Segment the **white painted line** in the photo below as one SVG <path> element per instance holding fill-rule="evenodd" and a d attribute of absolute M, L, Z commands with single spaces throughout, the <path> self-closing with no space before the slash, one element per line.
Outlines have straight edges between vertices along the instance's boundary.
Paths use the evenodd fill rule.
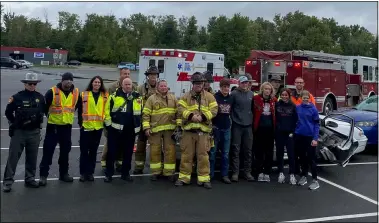
<path fill-rule="evenodd" d="M 356 214 L 346 215 L 334 216 L 317 218 L 307 219 L 298 220 L 288 221 L 283 221 L 286 222 L 317 222 L 328 221 L 345 219 L 360 218 L 369 217 L 378 216 L 378 212 L 374 212 L 372 213 Z"/>
<path fill-rule="evenodd" d="M 78 145 L 74 146 L 71 146 L 71 148 L 78 148 L 81 146 L 76 146 Z M 9 150 L 9 148 L 4 148 L 6 147 L 2 148 L 0 149 L 2 150 Z M 99 147 L 104 147 L 104 145 L 99 145 Z M 44 148 L 40 146 L 39 149 L 40 149 Z M 59 146 L 55 147 L 58 148 L 59 148 Z"/>
<path fill-rule="evenodd" d="M 348 163 L 348 166 L 353 165 L 372 165 L 376 164 L 377 166 L 378 162 L 361 162 L 359 163 Z M 336 166 L 339 164 L 318 164 L 317 166 L 321 167 Z"/>
<path fill-rule="evenodd" d="M 4 128 L 6 129 L 1 129 L 1 131 L 9 131 L 9 128 Z M 72 128 L 72 130 L 79 130 L 81 128 Z M 43 128 L 41 129 L 45 129 L 47 128 Z"/>
<path fill-rule="evenodd" d="M 6 118 L 6 116 L 1 116 L 4 118 Z M 77 118 L 77 116 L 74 116 L 74 118 Z M 46 116 L 42 117 L 45 118 L 46 118 Z"/>
<path fill-rule="evenodd" d="M 351 190 L 347 188 L 330 181 L 325 179 L 321 177 L 318 177 L 318 180 L 324 182 L 340 189 L 351 194 L 361 198 L 367 201 L 376 205 L 379 205 L 378 201 L 376 201 L 368 197 Z M 310 172 L 309 175 L 311 176 Z"/>

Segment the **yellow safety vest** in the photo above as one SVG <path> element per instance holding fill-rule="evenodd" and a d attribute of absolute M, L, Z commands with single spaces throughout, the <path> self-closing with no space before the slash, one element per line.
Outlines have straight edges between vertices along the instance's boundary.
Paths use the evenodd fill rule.
<path fill-rule="evenodd" d="M 109 95 L 108 93 L 101 92 L 96 105 L 93 95 L 91 91 L 85 91 L 81 93 L 82 99 L 82 106 L 83 110 L 82 114 L 83 122 L 82 126 L 87 130 L 98 130 L 103 128 L 104 124 L 104 120 L 109 117 L 110 119 L 110 116 L 105 114 L 108 112 L 109 114 L 109 109 L 106 109 L 106 103 L 108 99 Z"/>
<path fill-rule="evenodd" d="M 111 97 L 109 101 L 113 100 L 114 104 L 112 110 L 110 111 L 111 113 L 111 126 L 116 129 L 119 130 L 123 130 L 124 127 L 122 117 L 123 117 L 122 113 L 125 113 L 127 110 L 127 102 L 126 104 L 124 98 L 120 96 L 116 96 L 117 92 L 117 90 L 115 93 L 111 95 Z M 133 116 L 134 120 L 133 120 L 135 127 L 134 129 L 136 134 L 140 132 L 141 124 L 142 106 L 143 102 L 142 97 L 137 97 L 139 98 L 134 98 L 132 103 L 133 105 Z M 125 103 L 125 104 L 121 109 L 121 106 Z M 130 99 L 132 99 L 132 96 L 129 96 Z M 107 121 L 106 124 L 107 126 Z"/>
<path fill-rule="evenodd" d="M 52 103 L 49 108 L 48 122 L 49 124 L 62 125 L 73 124 L 74 120 L 74 118 L 75 108 L 78 100 L 79 92 L 78 88 L 76 88 L 66 97 L 64 93 L 57 87 L 56 86 L 51 88 L 53 93 L 53 99 Z"/>

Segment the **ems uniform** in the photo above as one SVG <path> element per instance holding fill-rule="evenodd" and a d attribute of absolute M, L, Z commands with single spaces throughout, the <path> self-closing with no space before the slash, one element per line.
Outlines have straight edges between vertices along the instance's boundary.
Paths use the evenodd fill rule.
<path fill-rule="evenodd" d="M 208 153 L 210 149 L 210 145 L 211 141 L 210 134 L 212 130 L 212 120 L 217 114 L 218 108 L 216 100 L 212 94 L 203 90 L 200 94 L 197 94 L 192 90 L 183 96 L 178 103 L 178 113 L 182 120 L 182 128 L 184 131 L 182 135 L 181 146 L 181 158 L 179 178 L 176 185 L 180 186 L 182 181 L 182 183 L 189 184 L 191 180 L 193 158 L 196 153 L 197 161 L 197 181 L 199 185 L 210 182 L 210 167 Z M 198 114 L 202 116 L 202 123 L 196 123 L 191 120 L 194 114 Z"/>
<path fill-rule="evenodd" d="M 10 124 L 9 130 L 9 134 L 11 138 L 7 163 L 5 168 L 3 181 L 4 187 L 4 192 L 9 192 L 14 181 L 13 179 L 19 159 L 25 147 L 25 186 L 36 188 L 38 184 L 35 180 L 35 176 L 38 151 L 40 140 L 40 130 L 43 120 L 45 101 L 43 95 L 35 91 L 30 91 L 25 89 L 25 90 L 19 92 L 11 97 L 5 111 L 5 114 Z M 41 81 L 28 80 L 28 75 L 37 75 L 35 74 L 28 73 L 25 80 L 21 81 L 25 83 L 36 83 Z"/>
<path fill-rule="evenodd" d="M 72 143 L 71 138 L 72 126 L 74 122 L 74 115 L 78 105 L 81 101 L 79 93 L 79 89 L 72 86 L 69 91 L 64 91 L 60 82 L 49 90 L 48 90 L 45 96 L 47 112 L 46 110 L 45 112 L 48 118 L 46 129 L 46 133 L 43 145 L 43 156 L 40 165 L 40 185 L 45 186 L 47 182 L 46 179 L 49 174 L 50 165 L 52 164 L 52 160 L 56 146 L 59 142 L 59 148 L 60 150 L 58 163 L 59 165 L 59 179 L 66 182 L 72 182 L 73 178 L 68 174 L 69 164 L 69 153 L 71 150 Z M 70 73 L 65 73 L 62 77 L 62 81 L 67 80 L 73 80 L 73 75 Z"/>
<path fill-rule="evenodd" d="M 177 119 L 177 100 L 175 96 L 171 94 L 164 96 L 159 93 L 156 93 L 148 98 L 143 108 L 142 125 L 144 131 L 148 129 L 152 132 L 148 138 L 150 145 L 150 169 L 152 174 L 154 175 L 152 179 L 156 179 L 156 176 L 161 175 L 163 170 L 163 175 L 171 177 L 171 181 L 175 172 L 176 160 L 175 142 L 172 138 L 173 133 L 177 126 L 181 124 L 181 119 Z M 162 148 L 162 144 L 161 140 L 163 140 L 164 162 L 163 166 L 161 154 Z"/>
<path fill-rule="evenodd" d="M 138 136 L 137 143 L 137 147 L 135 155 L 135 168 L 134 173 L 138 174 L 142 173 L 143 170 L 145 165 L 146 159 L 146 150 L 147 138 L 143 131 L 141 131 Z M 146 102 L 149 97 L 157 92 L 156 86 L 152 86 L 147 83 L 145 83 L 139 86 L 138 85 L 137 91 L 141 96 L 143 100 L 143 102 Z"/>
<path fill-rule="evenodd" d="M 108 92 L 99 92 L 85 91 L 81 93 L 82 103 L 78 107 L 78 115 L 80 130 L 80 169 L 81 181 L 88 180 L 93 181 L 93 176 L 96 164 L 97 151 L 99 146 L 104 126 L 105 120 L 110 120 L 109 109 L 106 108 L 107 103 L 109 96 Z"/>
<path fill-rule="evenodd" d="M 111 120 L 106 120 L 105 123 L 108 133 L 108 151 L 106 159 L 105 182 L 111 182 L 114 174 L 114 165 L 116 153 L 118 149 L 123 149 L 123 160 L 121 172 L 122 174 L 122 179 L 131 180 L 129 172 L 131 168 L 131 159 L 132 159 L 135 137 L 140 131 L 142 108 L 142 98 L 137 92 L 125 93 L 120 87 L 115 93 L 111 95 L 107 103 L 110 111 Z"/>

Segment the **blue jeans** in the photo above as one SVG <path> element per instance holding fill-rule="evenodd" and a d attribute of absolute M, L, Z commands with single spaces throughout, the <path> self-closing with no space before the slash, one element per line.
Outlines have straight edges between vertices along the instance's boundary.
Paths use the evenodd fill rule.
<path fill-rule="evenodd" d="M 214 172 L 216 160 L 216 156 L 217 150 L 221 151 L 221 177 L 228 176 L 229 166 L 229 154 L 231 139 L 230 141 L 231 135 L 231 130 L 229 129 L 221 129 L 213 128 L 214 142 L 215 146 L 211 148 L 209 157 L 210 161 L 210 177 L 213 178 L 214 176 Z"/>

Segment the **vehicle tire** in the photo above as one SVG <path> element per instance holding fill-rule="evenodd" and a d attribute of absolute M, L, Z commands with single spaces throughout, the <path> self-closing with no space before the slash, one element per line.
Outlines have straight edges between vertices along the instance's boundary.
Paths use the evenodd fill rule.
<path fill-rule="evenodd" d="M 322 110 L 324 115 L 326 115 L 330 114 L 333 110 L 333 103 L 331 99 L 330 98 L 326 98 L 325 102 L 324 103 L 323 110 Z"/>

